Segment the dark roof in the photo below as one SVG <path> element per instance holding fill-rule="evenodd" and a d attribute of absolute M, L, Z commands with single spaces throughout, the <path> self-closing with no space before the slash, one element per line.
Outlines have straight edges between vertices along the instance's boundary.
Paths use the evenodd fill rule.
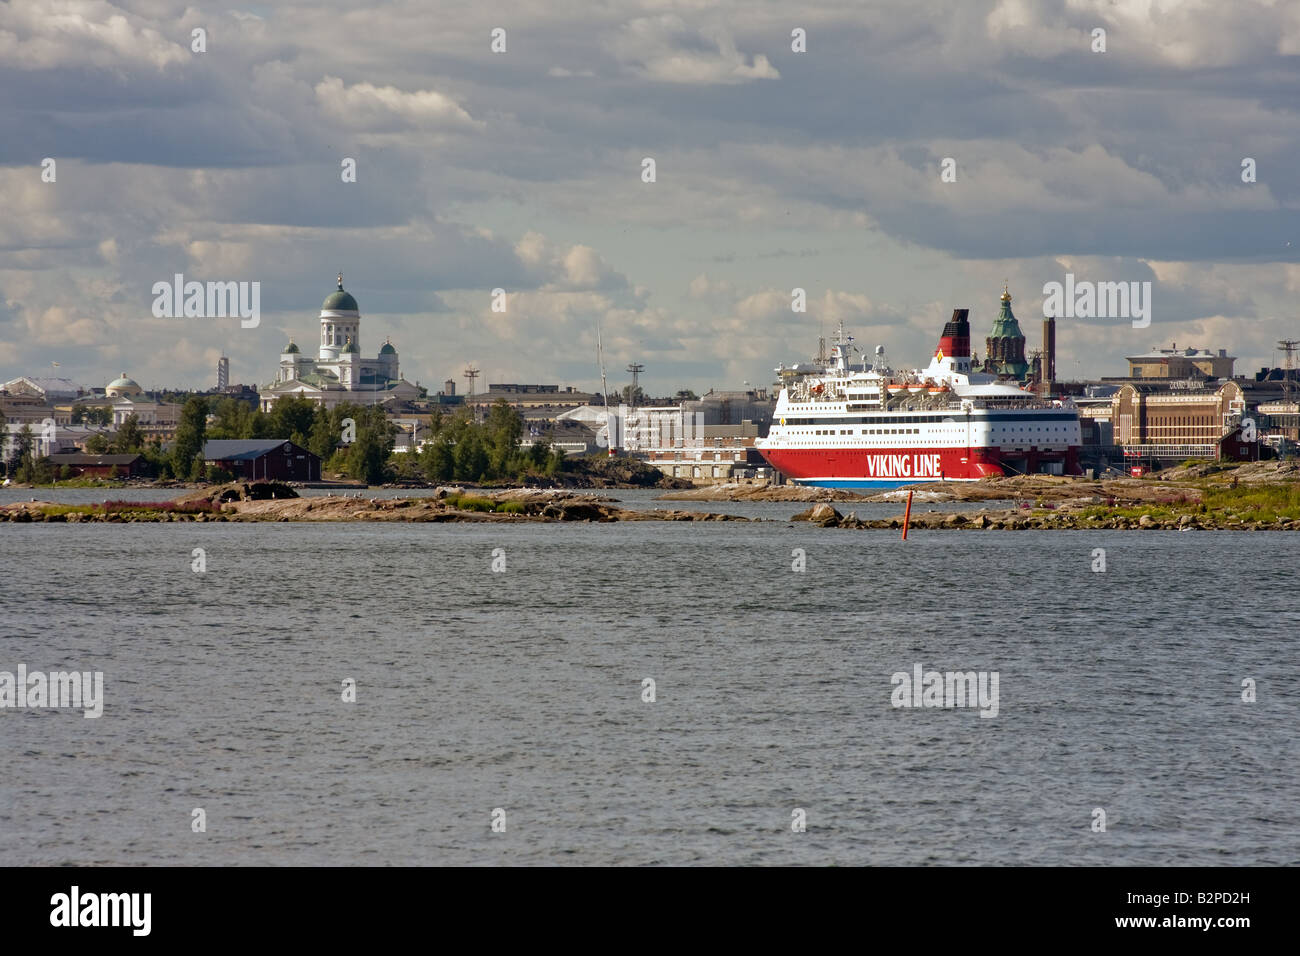
<path fill-rule="evenodd" d="M 293 444 L 286 439 L 275 439 L 271 440 L 210 440 L 205 443 L 202 457 L 207 461 L 223 461 L 250 460 L 262 457 L 266 454 L 280 449 L 287 444 Z"/>
<path fill-rule="evenodd" d="M 83 453 L 56 453 L 48 456 L 48 460 L 53 464 L 64 465 L 126 465 L 134 463 L 142 457 L 138 454 L 109 454 L 99 455 Z"/>

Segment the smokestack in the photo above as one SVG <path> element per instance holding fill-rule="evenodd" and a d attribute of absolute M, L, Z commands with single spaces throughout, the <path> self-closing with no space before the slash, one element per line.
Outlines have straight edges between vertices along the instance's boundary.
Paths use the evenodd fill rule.
<path fill-rule="evenodd" d="M 969 359 L 970 353 L 970 328 L 968 319 L 969 309 L 954 309 L 952 317 L 943 329 L 939 344 L 939 348 L 945 358 Z"/>
<path fill-rule="evenodd" d="M 1043 324 L 1043 347 L 1042 368 L 1039 375 L 1045 383 L 1052 384 L 1055 379 L 1055 317 L 1045 317 Z"/>

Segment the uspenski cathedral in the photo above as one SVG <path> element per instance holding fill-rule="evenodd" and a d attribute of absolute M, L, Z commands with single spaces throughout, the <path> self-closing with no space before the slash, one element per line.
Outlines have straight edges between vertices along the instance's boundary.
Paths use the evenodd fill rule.
<path fill-rule="evenodd" d="M 291 338 L 281 354 L 276 382 L 258 389 L 261 408 L 267 412 L 279 398 L 301 396 L 330 408 L 342 403 L 381 404 L 391 399 L 406 401 L 418 397 L 420 389 L 400 377 L 397 349 L 387 340 L 374 359 L 361 358 L 359 330 L 361 318 L 356 299 L 343 288 L 343 275 L 339 273 L 337 289 L 324 300 L 320 313 L 320 344 L 315 358 L 304 354 Z"/>

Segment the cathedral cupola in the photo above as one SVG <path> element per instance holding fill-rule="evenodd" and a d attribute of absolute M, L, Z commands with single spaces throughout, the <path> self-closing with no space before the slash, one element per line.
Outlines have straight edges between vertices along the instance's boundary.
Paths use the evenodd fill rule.
<path fill-rule="evenodd" d="M 359 309 L 355 298 L 343 288 L 343 275 L 339 272 L 337 289 L 324 299 L 320 313 L 321 333 L 319 356 L 320 361 L 333 361 L 338 359 L 346 342 L 351 341 L 359 347 Z"/>
<path fill-rule="evenodd" d="M 986 355 L 984 363 L 984 371 L 1009 379 L 1023 380 L 1028 372 L 1028 365 L 1025 359 L 1025 338 L 1012 311 L 1009 286 L 1004 283 L 1004 291 L 1001 296 L 1001 307 L 990 334 L 986 340 Z"/>

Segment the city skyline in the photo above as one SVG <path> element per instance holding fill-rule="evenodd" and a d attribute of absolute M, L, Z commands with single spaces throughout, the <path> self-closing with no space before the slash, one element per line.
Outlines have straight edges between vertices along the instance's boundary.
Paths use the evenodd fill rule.
<path fill-rule="evenodd" d="M 12 212 L 0 229 L 0 360 L 4 379 L 51 372 L 94 386 L 127 371 L 148 388 L 208 388 L 220 354 L 230 355 L 232 382 L 268 384 L 285 341 L 311 341 L 318 304 L 343 270 L 371 331 L 399 347 L 407 377 L 435 391 L 472 363 L 489 380 L 597 387 L 596 325 L 613 384 L 630 361 L 646 364 L 642 385 L 651 394 L 769 384 L 774 366 L 808 357 L 842 320 L 865 348 L 882 343 L 898 365 L 924 366 L 937 320 L 968 307 L 977 344 L 992 326 L 1006 279 L 1030 348 L 1036 348 L 1045 286 L 1071 275 L 1094 282 L 1151 282 L 1151 326 L 1110 319 L 1059 320 L 1059 379 L 1119 374 L 1125 356 L 1172 343 L 1233 352 L 1239 374 L 1278 364 L 1275 341 L 1294 336 L 1300 241 L 1290 221 L 1299 195 L 1288 148 L 1298 137 L 1293 60 L 1300 51 L 1300 12 L 1284 7 L 1000 2 L 965 5 L 945 18 L 907 4 L 819 4 L 793 13 L 778 6 L 613 3 L 591 12 L 520 3 L 485 11 L 466 5 L 382 4 L 363 13 L 332 4 L 189 8 L 179 3 L 85 4 L 51 19 L 38 3 L 0 8 L 4 108 L 12 132 L 0 146 L 0 175 Z M 154 318 L 152 286 L 179 273 L 199 281 L 261 283 L 261 321 L 251 329 L 230 318 Z M 791 311 L 793 289 L 804 289 L 807 312 Z M 505 312 L 493 312 L 493 289 L 505 291 Z"/>

